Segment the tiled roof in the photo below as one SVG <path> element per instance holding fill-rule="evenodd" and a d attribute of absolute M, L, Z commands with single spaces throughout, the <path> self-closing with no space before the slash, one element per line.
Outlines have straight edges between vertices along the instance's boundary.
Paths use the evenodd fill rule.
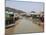
<path fill-rule="evenodd" d="M 17 13 L 26 13 L 24 11 L 18 10 L 13 8 L 7 7 L 5 7 L 5 11 L 7 11 Z"/>

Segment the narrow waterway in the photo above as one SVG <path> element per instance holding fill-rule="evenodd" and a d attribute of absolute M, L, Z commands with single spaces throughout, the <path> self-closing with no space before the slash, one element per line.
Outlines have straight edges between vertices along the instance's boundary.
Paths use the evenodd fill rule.
<path fill-rule="evenodd" d="M 38 32 L 42 32 L 40 26 L 37 24 L 33 23 L 32 19 L 26 18 L 27 17 L 23 17 L 17 21 L 15 26 L 8 29 L 6 29 L 6 33 L 10 34 L 17 33 L 33 33 L 31 32 L 35 33 Z"/>

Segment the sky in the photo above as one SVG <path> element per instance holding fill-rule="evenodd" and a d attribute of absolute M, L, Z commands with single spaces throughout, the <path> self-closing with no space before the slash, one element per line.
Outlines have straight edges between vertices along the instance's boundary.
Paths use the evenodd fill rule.
<path fill-rule="evenodd" d="M 43 11 L 44 7 L 43 9 L 44 5 L 44 3 L 42 2 L 29 2 L 23 1 L 19 2 L 21 1 L 9 0 L 11 1 L 6 1 L 6 7 L 10 7 L 15 9 L 22 10 L 26 12 L 37 11 L 35 12 Z"/>

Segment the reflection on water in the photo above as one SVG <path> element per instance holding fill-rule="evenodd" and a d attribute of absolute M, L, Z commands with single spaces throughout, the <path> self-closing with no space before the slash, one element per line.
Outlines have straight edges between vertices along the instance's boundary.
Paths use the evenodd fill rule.
<path fill-rule="evenodd" d="M 10 33 L 10 35 L 14 33 L 25 33 L 28 32 L 26 33 L 30 32 L 28 33 L 33 32 L 43 32 L 43 30 L 36 22 L 38 21 L 34 19 L 34 21 L 31 16 L 30 18 L 22 17 L 22 18 L 17 21 L 16 20 L 16 25 L 15 26 L 8 29 L 6 29 L 6 35 L 9 35 Z M 39 24 L 39 19 L 38 22 Z"/>

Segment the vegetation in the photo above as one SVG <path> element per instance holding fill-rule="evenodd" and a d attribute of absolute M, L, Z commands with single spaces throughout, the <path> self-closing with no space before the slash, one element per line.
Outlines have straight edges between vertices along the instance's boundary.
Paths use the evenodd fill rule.
<path fill-rule="evenodd" d="M 11 14 L 5 13 L 5 25 L 9 25 L 9 24 L 13 23 L 13 18 L 14 14 Z"/>

